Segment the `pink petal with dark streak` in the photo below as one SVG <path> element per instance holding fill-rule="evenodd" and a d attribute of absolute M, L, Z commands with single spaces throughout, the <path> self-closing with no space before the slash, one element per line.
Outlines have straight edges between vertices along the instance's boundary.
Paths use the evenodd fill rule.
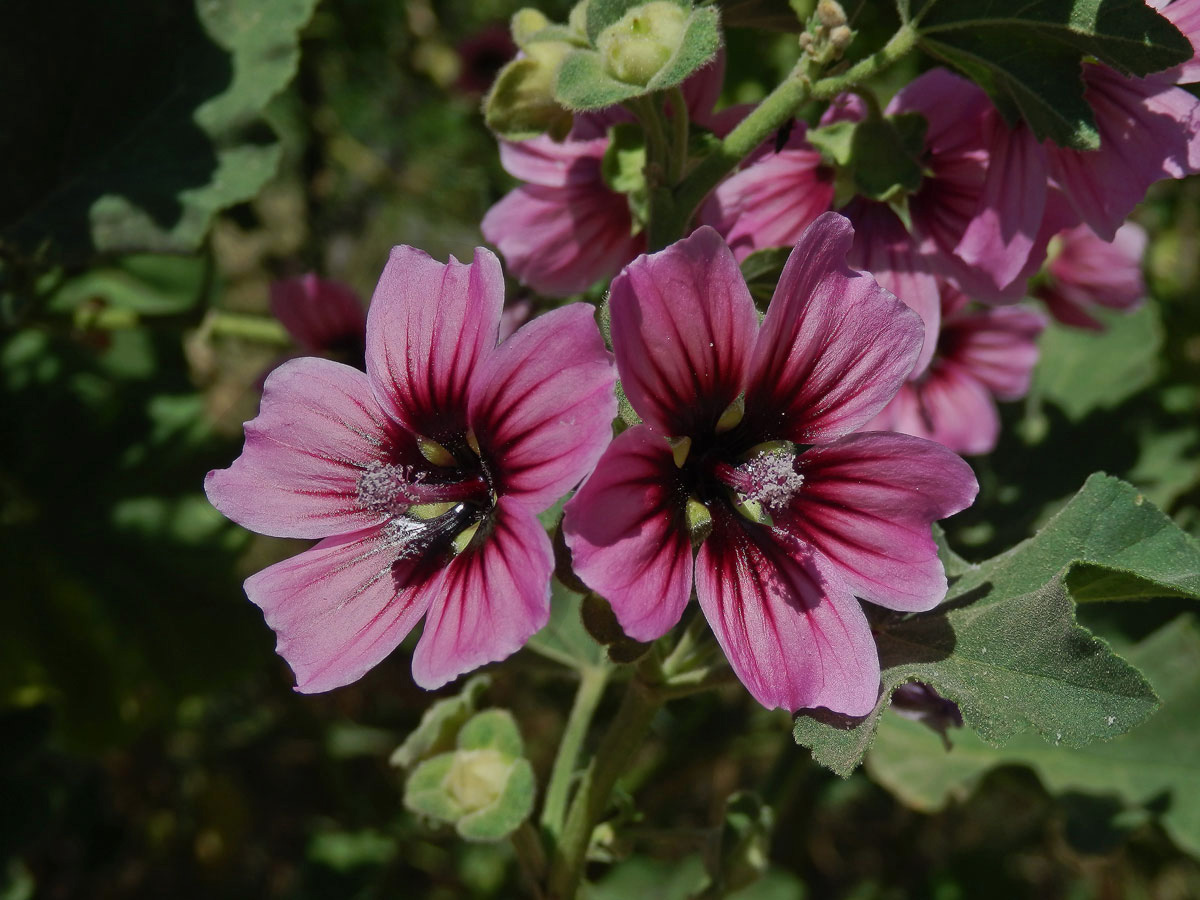
<path fill-rule="evenodd" d="M 413 678 L 419 686 L 432 690 L 479 666 L 507 658 L 547 623 L 549 615 L 549 583 L 554 562 L 550 541 L 535 515 L 513 497 L 501 497 L 475 541 L 444 568 L 442 576 L 435 586 L 426 624 L 413 658 Z"/>
<path fill-rule="evenodd" d="M 382 515 L 365 510 L 357 501 L 357 479 L 370 462 L 388 462 L 389 432 L 400 432 L 375 401 L 367 375 L 349 366 L 313 357 L 287 361 L 267 376 L 258 416 L 245 424 L 245 448 L 229 469 L 209 471 L 204 486 L 210 502 L 227 517 L 253 531 L 278 537 L 319 538 L 345 533 L 380 523 Z"/>
<path fill-rule="evenodd" d="M 418 559 L 397 561 L 398 552 L 385 526 L 328 538 L 312 549 L 260 571 L 245 581 L 248 598 L 263 610 L 267 624 L 277 633 L 277 650 L 296 674 L 296 689 L 303 693 L 319 693 L 356 681 L 393 651 L 426 611 L 439 579 L 439 570 Z"/>
<path fill-rule="evenodd" d="M 422 251 L 406 246 L 394 247 L 379 282 L 368 313 L 366 367 L 378 402 L 390 415 L 413 432 L 436 440 L 461 433 L 466 423 L 467 395 L 472 375 L 483 358 L 495 347 L 504 296 L 504 282 L 498 259 L 486 248 L 477 248 L 473 262 L 465 265 L 451 257 L 448 264 L 439 263 Z"/>
<path fill-rule="evenodd" d="M 499 492 L 519 499 L 535 512 L 547 508 L 589 473 L 612 437 L 611 423 L 618 409 L 614 392 L 615 372 L 610 354 L 606 351 L 590 304 L 573 304 L 543 314 L 521 328 L 488 357 L 474 384 L 469 407 L 470 424 L 493 467 Z"/>
<path fill-rule="evenodd" d="M 613 281 L 610 297 L 612 341 L 625 394 L 646 424 L 664 436 L 690 435 L 711 430 L 722 413 L 741 391 L 758 321 L 753 303 L 735 258 L 717 232 L 705 225 L 688 237 L 656 253 L 639 257 Z"/>
<path fill-rule="evenodd" d="M 766 529 L 743 522 L 727 511 L 715 517 L 713 534 L 701 545 L 696 563 L 696 594 L 706 618 L 739 679 L 762 706 L 792 711 L 817 706 L 851 716 L 865 715 L 875 706 L 881 685 L 877 650 L 863 609 L 822 559 L 809 547 L 793 542 L 782 543 Z"/>
<path fill-rule="evenodd" d="M 563 534 L 572 552 L 573 568 L 583 581 L 609 601 L 624 631 L 636 640 L 649 641 L 660 637 L 678 622 L 691 593 L 693 564 L 692 549 L 680 496 L 679 473 L 665 439 L 645 426 L 633 426 L 614 440 L 587 481 L 564 507 Z"/>

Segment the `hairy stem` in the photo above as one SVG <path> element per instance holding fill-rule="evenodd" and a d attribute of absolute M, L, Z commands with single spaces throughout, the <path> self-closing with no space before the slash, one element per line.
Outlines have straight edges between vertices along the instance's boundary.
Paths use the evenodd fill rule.
<path fill-rule="evenodd" d="M 547 787 L 541 818 L 541 826 L 555 840 L 562 832 L 571 780 L 575 772 L 580 750 L 608 679 L 608 670 L 603 668 L 587 668 L 582 671 L 581 678 L 569 716 L 561 738 Z"/>
<path fill-rule="evenodd" d="M 702 160 L 674 191 L 669 215 L 651 215 L 649 250 L 660 249 L 683 235 L 695 211 L 716 185 L 748 155 L 793 117 L 800 106 L 810 100 L 827 100 L 877 74 L 910 52 L 915 47 L 917 35 L 914 29 L 906 25 L 898 30 L 883 48 L 860 61 L 842 74 L 813 81 L 809 70 L 810 60 L 802 58 L 790 75 L 727 135 L 716 150 Z"/>

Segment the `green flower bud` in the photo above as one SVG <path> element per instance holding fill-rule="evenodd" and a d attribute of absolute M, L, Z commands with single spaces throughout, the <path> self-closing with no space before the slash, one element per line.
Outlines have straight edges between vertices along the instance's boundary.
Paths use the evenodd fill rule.
<path fill-rule="evenodd" d="M 513 760 L 490 748 L 472 750 L 460 750 L 455 753 L 445 780 L 445 789 L 464 814 L 476 812 L 490 806 L 499 798 L 508 782 L 513 766 Z"/>
<path fill-rule="evenodd" d="M 550 21 L 541 11 L 530 8 L 522 8 L 515 13 L 511 19 L 510 28 L 514 43 L 521 47 L 525 47 L 531 37 L 550 26 Z"/>
<path fill-rule="evenodd" d="M 555 101 L 553 91 L 556 72 L 565 57 L 573 48 L 569 43 L 557 41 L 540 41 L 527 45 L 524 57 L 508 63 L 500 72 L 484 104 L 484 115 L 488 126 L 499 135 L 514 140 L 526 139 L 548 132 L 555 138 L 564 137 L 571 127 L 572 115 Z"/>
<path fill-rule="evenodd" d="M 678 50 L 687 28 L 688 12 L 670 0 L 655 0 L 650 3 L 631 9 L 620 19 L 600 33 L 596 41 L 596 46 L 603 59 L 605 67 L 612 76 L 625 83 L 645 85 L 656 75 Z"/>

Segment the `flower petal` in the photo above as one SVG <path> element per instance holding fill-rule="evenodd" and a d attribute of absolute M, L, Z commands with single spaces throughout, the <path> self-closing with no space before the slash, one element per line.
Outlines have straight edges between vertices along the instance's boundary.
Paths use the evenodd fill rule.
<path fill-rule="evenodd" d="M 551 296 L 567 296 L 584 290 L 600 280 L 610 278 L 645 246 L 644 234 L 634 235 L 632 218 L 625 197 L 612 191 L 598 177 L 595 181 L 573 184 L 560 188 L 526 185 L 513 190 L 488 210 L 480 226 L 485 238 L 499 248 L 511 272 L 536 291 Z"/>
<path fill-rule="evenodd" d="M 1045 152 L 1028 127 L 1022 124 L 1011 129 L 995 110 L 985 117 L 983 131 L 988 154 L 988 163 L 978 205 L 954 250 L 954 254 L 991 279 L 992 293 L 999 294 L 1020 275 L 1036 242 L 1045 209 L 1047 168 Z"/>
<path fill-rule="evenodd" d="M 726 510 L 714 517 L 714 531 L 701 546 L 696 563 L 696 592 L 701 608 L 738 677 L 759 703 L 768 708 L 798 709 L 818 706 L 851 716 L 866 715 L 876 703 L 881 683 L 877 650 L 862 607 L 812 549 L 796 543 L 780 544 L 767 529 L 743 523 Z"/>
<path fill-rule="evenodd" d="M 590 477 L 564 508 L 563 533 L 573 557 L 573 568 L 582 580 L 609 601 L 624 631 L 636 640 L 649 641 L 660 637 L 678 622 L 691 593 L 693 562 L 691 543 L 679 494 L 679 472 L 666 441 L 645 426 L 634 426 L 615 438 Z"/>
<path fill-rule="evenodd" d="M 947 358 L 967 371 L 1001 400 L 1017 400 L 1028 392 L 1033 369 L 1038 359 L 1037 339 L 1046 325 L 1043 317 L 1034 311 L 1020 307 L 1003 307 L 966 315 L 958 315 L 947 321 L 944 339 Z"/>
<path fill-rule="evenodd" d="M 856 199 L 842 211 L 854 225 L 854 241 L 847 259 L 851 267 L 871 274 L 882 288 L 894 294 L 921 317 L 924 327 L 924 339 L 921 352 L 909 376 L 915 377 L 925 370 L 936 349 L 941 317 L 941 304 L 938 282 L 927 259 L 895 213 L 885 204 Z"/>
<path fill-rule="evenodd" d="M 961 366 L 943 361 L 933 364 L 923 381 L 906 383 L 888 406 L 866 426 L 865 431 L 889 430 L 934 441 L 957 453 L 980 454 L 993 450 L 999 435 L 1000 423 L 995 402 L 984 384 Z"/>
<path fill-rule="evenodd" d="M 355 293 L 347 286 L 335 281 L 322 279 L 311 273 L 300 277 L 279 280 L 270 284 L 270 302 L 271 312 L 305 351 L 315 354 L 338 348 L 339 344 L 355 340 L 362 342 L 367 313 Z"/>
<path fill-rule="evenodd" d="M 847 437 L 833 444 L 811 449 L 800 456 L 798 469 L 804 475 L 804 485 L 788 510 L 775 516 L 775 525 L 818 549 L 854 595 L 887 608 L 920 612 L 936 606 L 946 595 L 946 579 L 931 533 L 931 523 L 968 507 L 979 489 L 970 467 L 954 453 L 939 444 L 905 435 L 882 433 L 864 433 Z"/>
<path fill-rule="evenodd" d="M 1145 298 L 1146 288 L 1141 269 L 1147 243 L 1146 231 L 1135 223 L 1126 221 L 1117 231 L 1111 243 L 1104 241 L 1084 224 L 1058 234 L 1060 250 L 1047 267 L 1050 278 L 1035 291 L 1046 303 L 1056 318 L 1068 324 L 1097 328 L 1103 327 L 1086 313 L 1094 304 L 1125 311 L 1134 308 Z"/>
<path fill-rule="evenodd" d="M 758 249 L 793 245 L 812 221 L 829 208 L 834 192 L 831 172 L 823 164 L 820 154 L 806 144 L 767 155 L 721 182 L 699 212 L 699 220 L 712 226 L 724 236 L 739 261 Z M 803 135 L 803 124 L 794 129 Z"/>
<path fill-rule="evenodd" d="M 433 690 L 479 666 L 507 658 L 547 623 L 549 615 L 549 584 L 554 562 L 550 541 L 537 518 L 516 499 L 502 496 L 490 516 L 490 533 L 449 562 L 436 587 L 423 634 L 413 655 L 413 677 L 418 685 Z"/>
<path fill-rule="evenodd" d="M 571 184 L 595 183 L 601 180 L 600 164 L 608 145 L 607 136 L 583 140 L 556 141 L 545 135 L 520 142 L 499 141 L 500 161 L 509 174 L 528 183 L 551 187 L 564 187 Z"/>
<path fill-rule="evenodd" d="M 249 599 L 263 610 L 267 624 L 277 633 L 277 651 L 295 672 L 298 692 L 317 694 L 355 681 L 390 654 L 424 614 L 441 571 L 424 560 L 397 560 L 396 546 L 388 540 L 386 525 L 326 539 L 312 549 L 260 571 L 246 580 L 245 589 Z"/>
<path fill-rule="evenodd" d="M 746 400 L 747 418 L 755 417 L 753 431 L 803 443 L 822 443 L 854 430 L 882 409 L 898 390 L 920 354 L 924 329 L 920 317 L 879 285 L 869 274 L 850 271 L 845 262 L 853 240 L 853 231 L 845 217 L 826 212 L 809 227 L 787 261 L 756 342 Z"/>
<path fill-rule="evenodd" d="M 720 416 L 740 393 L 757 326 L 755 307 L 734 256 L 716 231 L 704 225 L 688 237 L 656 253 L 641 256 L 623 270 L 613 282 L 610 297 L 612 340 L 624 390 L 631 404 L 649 426 L 664 435 L 679 436 L 711 431 Z"/>
<path fill-rule="evenodd" d="M 1200 171 L 1200 100 L 1181 89 L 1148 79 L 1126 78 L 1103 66 L 1090 64 L 1083 66 L 1087 99 L 1094 112 L 1101 139 L 1100 149 L 1080 152 L 1046 144 L 1050 172 L 1081 217 L 1102 238 L 1109 241 L 1152 183 L 1164 178 L 1180 178 Z"/>
<path fill-rule="evenodd" d="M 611 439 L 611 424 L 617 409 L 614 391 L 615 373 L 610 354 L 606 351 L 590 305 L 574 304 L 546 313 L 521 328 L 486 359 L 470 397 L 469 422 L 488 458 L 494 463 L 499 493 L 518 497 L 535 512 L 547 508 L 588 474 Z"/>
<path fill-rule="evenodd" d="M 228 469 L 209 471 L 204 488 L 211 503 L 226 516 L 249 530 L 278 537 L 321 538 L 353 531 L 382 522 L 381 514 L 365 510 L 357 501 L 357 480 L 369 463 L 386 461 L 394 432 L 401 431 L 378 406 L 366 375 L 351 367 L 327 360 L 308 357 L 290 360 L 273 371 L 266 380 L 258 416 L 245 424 L 245 449 Z"/>
<path fill-rule="evenodd" d="M 486 248 L 477 248 L 473 262 L 465 265 L 452 257 L 446 265 L 438 262 L 422 251 L 406 246 L 394 247 L 373 296 L 367 323 L 367 371 L 378 402 L 390 415 L 413 432 L 435 440 L 460 434 L 465 426 L 468 389 L 472 374 L 485 354 L 495 348 L 504 295 L 504 282 L 498 259 Z"/>

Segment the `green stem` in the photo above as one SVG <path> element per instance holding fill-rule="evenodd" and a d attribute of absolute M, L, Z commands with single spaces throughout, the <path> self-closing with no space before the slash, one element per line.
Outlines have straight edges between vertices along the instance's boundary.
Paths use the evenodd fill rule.
<path fill-rule="evenodd" d="M 548 834 L 556 839 L 562 831 L 570 785 L 575 772 L 580 750 L 608 679 L 608 670 L 603 668 L 587 668 L 582 670 L 579 686 L 556 755 L 547 787 L 541 818 L 541 825 Z"/>
<path fill-rule="evenodd" d="M 670 215 L 651 215 L 649 250 L 660 249 L 681 236 L 695 211 L 715 186 L 747 156 L 790 119 L 801 105 L 810 100 L 827 100 L 877 74 L 913 50 L 916 44 L 917 32 L 906 24 L 898 30 L 883 48 L 860 61 L 844 73 L 812 82 L 808 58 L 802 58 L 790 75 L 729 133 L 714 152 L 702 160 L 675 190 Z"/>
<path fill-rule="evenodd" d="M 681 180 L 688 158 L 690 124 L 686 101 L 680 88 L 675 86 L 668 92 L 673 114 L 671 119 L 672 133 L 668 172 L 668 184 L 673 187 Z"/>
<path fill-rule="evenodd" d="M 510 836 L 518 861 L 536 900 L 544 896 L 539 886 L 545 875 L 546 859 L 541 840 L 535 829 L 526 821 Z"/>
<path fill-rule="evenodd" d="M 644 740 L 655 714 L 664 700 L 644 678 L 640 666 L 630 682 L 618 713 L 608 729 L 570 805 L 560 843 L 556 851 L 549 877 L 549 895 L 556 900 L 570 900 L 574 897 L 581 878 L 587 851 L 595 824 L 607 806 L 613 787 Z"/>
<path fill-rule="evenodd" d="M 287 332 L 277 320 L 267 317 L 213 310 L 209 313 L 202 327 L 211 335 L 238 338 L 255 342 L 285 346 L 289 345 L 293 342 Z"/>

